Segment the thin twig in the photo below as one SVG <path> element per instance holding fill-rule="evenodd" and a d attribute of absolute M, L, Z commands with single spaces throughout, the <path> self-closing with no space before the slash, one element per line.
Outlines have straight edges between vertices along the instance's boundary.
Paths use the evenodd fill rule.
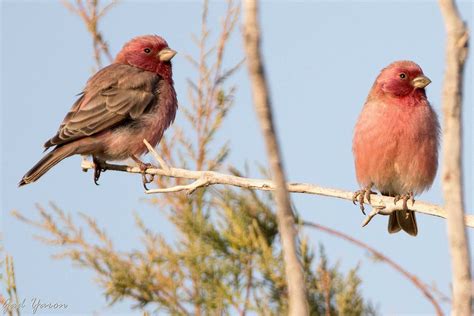
<path fill-rule="evenodd" d="M 168 172 L 169 172 L 170 169 L 168 165 L 165 161 L 154 149 L 146 139 L 144 139 L 144 142 L 149 151 L 157 162 L 159 163 L 162 169 Z"/>
<path fill-rule="evenodd" d="M 97 68 L 102 68 L 102 53 L 107 58 L 108 62 L 112 62 L 113 58 L 109 50 L 108 45 L 103 38 L 102 34 L 98 28 L 98 23 L 103 16 L 117 3 L 117 0 L 112 0 L 112 2 L 108 4 L 101 9 L 99 7 L 99 0 L 89 0 L 84 6 L 84 0 L 77 0 L 75 5 L 65 0 L 61 0 L 64 6 L 73 13 L 78 15 L 83 21 L 88 31 L 92 36 L 94 52 L 94 58 Z"/>
<path fill-rule="evenodd" d="M 453 0 L 439 0 L 440 7 L 445 23 L 447 33 L 446 52 L 446 64 L 444 81 L 442 106 L 443 110 L 443 155 L 442 184 L 447 215 L 447 228 L 452 264 L 453 292 L 452 315 L 471 315 L 473 298 L 469 249 L 466 230 L 464 226 L 464 208 L 462 162 L 462 101 L 463 73 L 468 50 L 468 44 L 469 36 L 467 27 L 461 18 Z"/>
<path fill-rule="evenodd" d="M 373 256 L 382 261 L 386 263 L 400 273 L 416 286 L 431 303 L 435 310 L 437 315 L 443 315 L 442 309 L 432 294 L 429 286 L 420 280 L 414 275 L 410 273 L 394 261 L 377 250 L 366 244 L 344 233 L 325 226 L 307 221 L 303 221 L 303 225 L 309 227 L 314 228 L 350 242 L 370 252 Z"/>
<path fill-rule="evenodd" d="M 7 311 L 9 315 L 15 315 L 15 311 L 17 316 L 20 316 L 20 305 L 17 290 L 15 275 L 13 260 L 10 255 L 6 255 L 5 260 L 5 267 L 7 279 L 7 288 L 6 290 L 8 294 L 10 306 L 7 307 Z"/>

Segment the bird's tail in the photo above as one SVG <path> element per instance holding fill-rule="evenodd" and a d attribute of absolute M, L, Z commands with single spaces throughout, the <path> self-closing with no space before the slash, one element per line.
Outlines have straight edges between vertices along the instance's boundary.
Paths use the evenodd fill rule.
<path fill-rule="evenodd" d="M 415 214 L 415 212 L 408 210 L 398 210 L 389 215 L 388 229 L 389 233 L 396 233 L 402 229 L 406 232 L 412 236 L 416 236 L 418 232 L 417 224 Z"/>
<path fill-rule="evenodd" d="M 57 147 L 53 150 L 47 154 L 26 173 L 18 184 L 20 187 L 27 184 L 31 183 L 37 180 L 42 176 L 54 166 L 62 160 L 74 154 L 75 152 L 75 146 L 70 146 L 68 144 L 63 146 Z"/>

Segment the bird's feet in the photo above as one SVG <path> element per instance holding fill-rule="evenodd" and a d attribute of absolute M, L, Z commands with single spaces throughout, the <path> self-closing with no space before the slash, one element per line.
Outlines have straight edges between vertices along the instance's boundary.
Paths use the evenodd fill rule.
<path fill-rule="evenodd" d="M 401 200 L 403 201 L 403 209 L 408 211 L 407 202 L 409 199 L 412 203 L 412 205 L 415 203 L 414 194 L 413 192 L 409 192 L 409 193 L 401 195 L 396 195 L 394 198 L 394 204 Z"/>
<path fill-rule="evenodd" d="M 141 160 L 134 156 L 130 157 L 137 163 L 142 175 L 142 179 L 143 187 L 146 189 L 144 190 L 148 190 L 147 185 L 148 184 L 154 181 L 154 175 L 147 174 L 146 171 L 147 169 L 152 168 L 156 168 L 156 166 L 155 166 L 150 163 L 145 163 L 141 161 Z"/>
<path fill-rule="evenodd" d="M 99 159 L 95 157 L 93 157 L 94 169 L 94 183 L 97 185 L 99 185 L 98 181 L 100 177 L 101 173 L 106 171 L 105 165 L 105 161 Z"/>
<path fill-rule="evenodd" d="M 361 210 L 364 215 L 366 215 L 365 211 L 364 202 L 365 201 L 367 201 L 370 205 L 370 195 L 372 194 L 376 194 L 376 192 L 373 192 L 370 187 L 368 188 L 362 189 L 355 192 L 352 198 L 352 201 L 354 205 L 358 202 Z"/>
<path fill-rule="evenodd" d="M 152 168 L 156 168 L 155 166 L 150 163 L 144 163 L 142 162 L 138 164 L 138 165 L 142 173 L 142 180 L 143 186 L 145 190 L 148 190 L 147 184 L 152 183 L 154 180 L 154 175 L 148 174 L 146 172 L 147 169 Z"/>

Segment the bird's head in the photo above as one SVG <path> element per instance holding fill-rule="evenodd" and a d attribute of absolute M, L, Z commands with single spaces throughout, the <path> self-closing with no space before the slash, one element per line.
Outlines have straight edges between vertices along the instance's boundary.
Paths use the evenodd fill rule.
<path fill-rule="evenodd" d="M 118 54 L 115 60 L 115 63 L 126 64 L 149 71 L 156 73 L 165 79 L 172 82 L 172 72 L 171 59 L 175 56 L 176 52 L 168 47 L 167 42 L 162 37 L 155 35 L 147 35 L 133 38 L 133 39 L 126 43 Z"/>
<path fill-rule="evenodd" d="M 375 83 L 375 88 L 385 94 L 397 97 L 404 97 L 413 94 L 425 96 L 425 92 L 424 88 L 432 81 L 423 74 L 421 67 L 412 61 L 396 61 L 382 70 Z"/>

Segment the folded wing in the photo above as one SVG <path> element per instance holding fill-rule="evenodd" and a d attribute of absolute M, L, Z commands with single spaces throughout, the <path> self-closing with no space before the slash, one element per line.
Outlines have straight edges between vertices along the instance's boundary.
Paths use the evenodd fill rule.
<path fill-rule="evenodd" d="M 156 103 L 158 95 L 157 86 L 160 77 L 156 74 L 127 65 L 119 65 L 113 64 L 102 69 L 89 80 L 83 92 L 64 119 L 56 135 L 43 145 L 47 148 L 57 145 L 61 145 L 83 137 L 94 135 L 126 121 L 135 119 L 147 111 L 149 106 Z"/>

